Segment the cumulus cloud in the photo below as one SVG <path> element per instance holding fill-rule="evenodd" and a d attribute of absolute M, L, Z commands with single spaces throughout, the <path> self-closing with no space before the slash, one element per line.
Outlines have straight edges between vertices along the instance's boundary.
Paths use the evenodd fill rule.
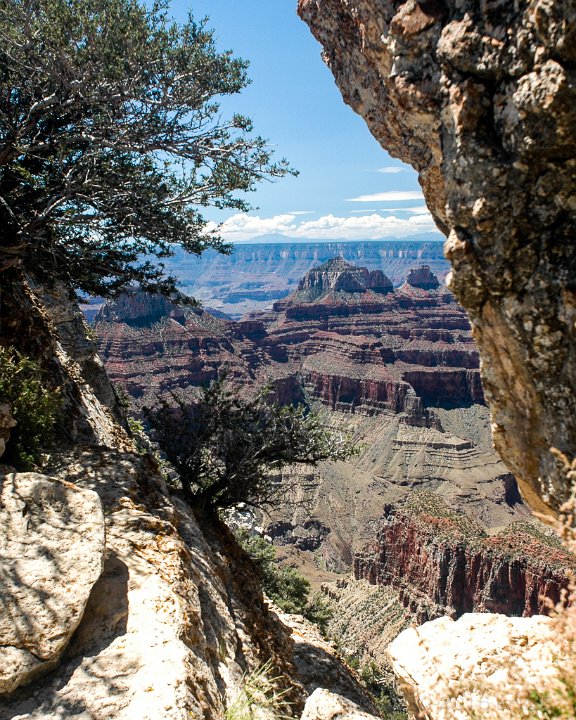
<path fill-rule="evenodd" d="M 375 240 L 390 237 L 407 237 L 438 230 L 429 213 L 413 214 L 409 217 L 398 217 L 394 215 L 383 216 L 377 213 L 353 217 L 338 217 L 331 214 L 312 220 L 301 221 L 293 214 L 285 214 L 267 218 L 240 213 L 229 218 L 220 226 L 219 231 L 224 239 L 231 242 L 248 241 L 266 234 L 277 233 L 293 239 L 331 240 Z"/>
<path fill-rule="evenodd" d="M 375 172 L 386 174 L 397 174 L 403 172 L 405 172 L 406 168 L 399 166 L 387 166 L 376 169 Z"/>
<path fill-rule="evenodd" d="M 384 192 L 366 195 L 362 195 L 354 198 L 348 198 L 348 202 L 397 202 L 409 200 L 423 200 L 423 195 L 421 191 L 387 191 Z"/>

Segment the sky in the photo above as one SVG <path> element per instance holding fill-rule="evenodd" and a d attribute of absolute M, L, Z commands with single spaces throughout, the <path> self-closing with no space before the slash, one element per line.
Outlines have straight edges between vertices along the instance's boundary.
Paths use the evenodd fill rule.
<path fill-rule="evenodd" d="M 220 50 L 233 50 L 235 55 L 249 61 L 251 83 L 239 96 L 223 99 L 222 108 L 229 113 L 238 112 L 252 117 L 258 134 L 268 139 L 279 159 L 285 157 L 299 173 L 298 177 L 287 177 L 274 182 L 264 182 L 246 198 L 255 209 L 247 214 L 236 211 L 204 213 L 208 219 L 221 225 L 220 234 L 229 242 L 249 242 L 265 235 L 278 233 L 294 239 L 333 240 L 375 240 L 389 237 L 414 238 L 437 230 L 426 209 L 415 171 L 387 154 L 372 136 L 363 120 L 345 105 L 331 73 L 321 59 L 321 47 L 296 13 L 296 0 L 173 0 L 172 11 L 177 19 L 184 20 L 190 8 L 196 19 L 208 16 Z"/>

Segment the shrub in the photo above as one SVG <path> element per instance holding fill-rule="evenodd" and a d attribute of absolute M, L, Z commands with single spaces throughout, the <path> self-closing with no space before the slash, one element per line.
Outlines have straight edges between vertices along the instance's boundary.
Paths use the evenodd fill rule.
<path fill-rule="evenodd" d="M 286 568 L 277 564 L 274 546 L 259 535 L 251 535 L 245 531 L 240 531 L 237 535 L 239 542 L 257 565 L 262 587 L 264 591 L 273 602 L 285 612 L 302 615 L 319 627 L 324 633 L 332 616 L 332 611 L 327 601 L 319 593 L 310 598 L 310 583 L 294 568 Z"/>
<path fill-rule="evenodd" d="M 250 400 L 242 400 L 225 388 L 223 381 L 217 381 L 204 390 L 201 400 L 195 403 L 173 395 L 173 406 L 163 399 L 155 409 L 144 408 L 144 412 L 154 431 L 155 438 L 168 460 L 179 474 L 185 496 L 192 506 L 205 511 L 235 507 L 240 503 L 255 507 L 273 504 L 278 500 L 280 485 L 271 478 L 271 472 L 295 463 L 315 464 L 324 459 L 344 459 L 353 453 L 351 445 L 325 428 L 316 414 L 308 412 L 305 407 L 282 406 L 268 402 L 269 388 L 263 390 Z"/>
<path fill-rule="evenodd" d="M 0 401 L 7 401 L 11 404 L 13 416 L 17 424 L 13 429 L 2 460 L 20 470 L 30 470 L 39 464 L 42 452 L 50 446 L 55 422 L 61 403 L 58 391 L 47 388 L 43 383 L 41 371 L 36 363 L 24 356 L 13 348 L 0 348 Z"/>

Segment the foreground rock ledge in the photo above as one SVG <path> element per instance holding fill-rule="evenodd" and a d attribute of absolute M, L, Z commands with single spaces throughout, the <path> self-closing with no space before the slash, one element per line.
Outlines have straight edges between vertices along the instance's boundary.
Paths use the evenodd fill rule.
<path fill-rule="evenodd" d="M 2 609 L 0 616 L 0 693 L 8 693 L 31 680 L 39 673 L 55 666 L 81 619 L 91 591 L 103 569 L 105 537 L 104 519 L 100 499 L 95 492 L 35 473 L 12 473 L 0 479 L 0 601 Z"/>
<path fill-rule="evenodd" d="M 549 617 L 513 618 L 495 614 L 481 614 L 471 613 L 464 615 L 457 621 L 444 617 L 404 631 L 391 644 L 388 650 L 396 674 L 402 686 L 411 712 L 417 717 L 429 720 L 477 717 L 509 719 L 519 707 L 514 702 L 523 688 L 547 689 L 559 666 L 558 651 L 554 623 Z M 501 707 L 497 699 L 498 689 L 506 695 L 512 707 Z"/>
<path fill-rule="evenodd" d="M 494 444 L 520 483 L 527 500 L 535 509 L 558 508 L 571 491 L 566 464 L 550 448 L 557 448 L 571 460 L 576 454 L 576 151 L 576 91 L 573 68 L 576 57 L 576 1 L 544 0 L 493 3 L 399 0 L 299 0 L 298 12 L 324 47 L 324 56 L 347 103 L 365 119 L 372 133 L 390 153 L 418 169 L 426 201 L 440 228 L 449 236 L 444 249 L 454 268 L 450 285 L 469 313 L 482 358 L 483 387 L 492 412 Z"/>

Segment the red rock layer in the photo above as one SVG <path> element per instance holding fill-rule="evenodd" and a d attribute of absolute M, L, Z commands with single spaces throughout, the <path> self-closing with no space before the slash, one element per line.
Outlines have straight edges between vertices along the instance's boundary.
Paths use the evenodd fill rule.
<path fill-rule="evenodd" d="M 574 567 L 575 558 L 533 525 L 525 522 L 513 524 L 500 534 L 488 537 L 482 529 L 462 516 L 448 510 L 437 497 L 422 493 L 418 501 L 419 507 L 402 510 L 387 508 L 375 540 L 354 557 L 354 575 L 371 583 L 395 588 L 399 593 L 404 605 L 422 622 L 447 613 L 456 618 L 467 612 L 493 612 L 507 615 L 528 616 L 547 612 L 547 597 L 555 603 L 559 601 L 562 589 L 568 585 L 567 568 Z"/>
<path fill-rule="evenodd" d="M 370 414 L 385 412 L 405 413 L 407 419 L 421 425 L 425 405 L 457 405 L 483 402 L 478 369 L 478 357 L 464 312 L 427 267 L 411 273 L 414 285 L 407 283 L 395 292 L 382 272 L 355 267 L 338 258 L 310 271 L 290 298 L 275 303 L 271 312 L 250 316 L 239 322 L 220 319 L 198 310 L 182 310 L 157 299 L 135 294 L 103 309 L 96 326 L 102 355 L 110 375 L 142 403 L 152 401 L 155 394 L 205 384 L 225 371 L 231 379 L 244 387 L 274 383 L 277 397 L 286 403 L 299 400 L 304 394 L 334 409 Z"/>

